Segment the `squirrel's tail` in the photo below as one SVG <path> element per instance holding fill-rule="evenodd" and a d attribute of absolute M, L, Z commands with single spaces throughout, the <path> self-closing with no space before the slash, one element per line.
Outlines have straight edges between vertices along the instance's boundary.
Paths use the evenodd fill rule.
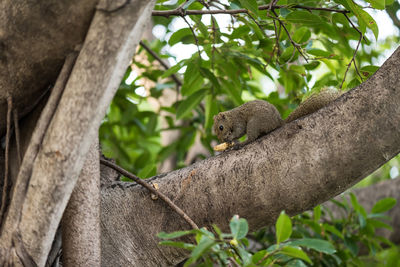
<path fill-rule="evenodd" d="M 296 108 L 284 121 L 286 122 L 290 122 L 304 116 L 315 112 L 321 108 L 327 105 L 339 97 L 343 93 L 334 88 L 328 87 L 329 88 L 324 88 L 318 93 L 313 93 Z"/>

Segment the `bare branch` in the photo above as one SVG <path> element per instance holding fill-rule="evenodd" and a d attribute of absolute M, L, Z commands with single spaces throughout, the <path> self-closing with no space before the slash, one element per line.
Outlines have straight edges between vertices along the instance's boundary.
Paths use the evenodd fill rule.
<path fill-rule="evenodd" d="M 170 68 L 155 52 L 142 41 L 141 40 L 139 44 L 152 56 L 163 66 L 165 70 L 168 70 Z M 175 82 L 178 86 L 182 86 L 182 82 L 180 80 L 175 74 L 171 74 L 170 76 Z"/>
<path fill-rule="evenodd" d="M 184 10 L 180 7 L 173 10 L 163 11 L 165 10 L 154 10 L 152 13 L 153 16 L 162 16 L 167 17 L 172 16 L 193 15 L 216 14 L 228 14 L 232 15 L 236 14 L 245 13 L 249 14 L 247 9 L 222 10 Z M 350 13 L 350 11 L 331 8 L 315 7 L 306 6 L 298 5 L 274 5 L 272 6 L 268 5 L 263 5 L 259 6 L 259 10 L 269 10 L 285 8 L 305 9 L 310 11 L 313 10 L 325 11 L 327 12 L 344 13 L 342 14 Z"/>
<path fill-rule="evenodd" d="M 138 177 L 119 166 L 111 162 L 101 158 L 100 163 L 111 168 L 112 168 L 117 171 L 121 174 L 125 176 L 139 184 L 144 187 L 152 193 L 156 195 L 165 202 L 175 211 L 194 229 L 199 229 L 199 228 L 193 220 L 181 209 L 177 206 L 165 195 L 159 191 L 157 190 L 151 185 Z"/>
<path fill-rule="evenodd" d="M 308 64 L 308 60 L 305 56 L 301 50 L 302 49 L 300 45 L 295 42 L 292 38 L 289 32 L 284 24 L 279 18 L 277 14 L 273 9 L 272 11 L 276 17 L 271 17 L 274 19 L 278 20 L 279 24 L 283 27 L 288 36 L 289 39 L 291 43 L 294 47 L 296 49 L 297 49 L 300 54 L 305 60 Z M 295 54 L 291 55 L 294 56 L 294 55 Z"/>
<path fill-rule="evenodd" d="M 192 33 L 195 40 L 195 41 L 197 48 L 199 56 L 201 59 L 201 54 L 198 41 L 197 37 L 192 27 L 183 14 L 182 16 L 181 16 L 186 23 L 190 29 Z"/>
<path fill-rule="evenodd" d="M 363 38 L 363 34 L 362 33 L 352 22 L 349 17 L 345 14 L 343 14 L 352 26 L 360 35 L 359 40 L 357 44 L 356 48 L 350 61 L 347 65 L 347 66 L 343 79 L 339 88 L 343 88 L 342 87 L 344 83 L 349 69 L 352 63 L 353 63 L 357 74 L 358 74 L 361 79 L 362 82 L 363 78 L 360 73 L 357 67 L 355 59 L 356 55 L 360 45 Z"/>

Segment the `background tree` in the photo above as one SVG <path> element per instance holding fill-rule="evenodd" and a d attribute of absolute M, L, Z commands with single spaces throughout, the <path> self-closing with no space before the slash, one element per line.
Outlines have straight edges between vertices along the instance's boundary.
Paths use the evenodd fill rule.
<path fill-rule="evenodd" d="M 351 1 L 320 2 L 312 1 L 301 6 L 289 1 L 265 3 L 255 1 L 159 2 L 153 12 L 155 27 L 165 30 L 166 36 L 142 48 L 171 59 L 167 48 L 181 42 L 193 44 L 196 50 L 190 57 L 175 63 L 166 71 L 160 69 L 155 53 L 145 61 L 135 61 L 122 77 L 155 2 L 128 1 L 123 3 L 89 1 L 73 3 L 67 1 L 40 5 L 3 1 L 1 10 L 2 30 L 1 92 L 3 125 L 5 136 L 5 163 L 2 202 L 1 262 L 44 265 L 64 210 L 107 107 L 121 79 L 122 83 L 100 128 L 100 140 L 104 153 L 142 178 L 156 174 L 157 166 L 172 153 L 176 154 L 177 167 L 184 167 L 188 150 L 198 138 L 210 154 L 213 137 L 210 130 L 213 114 L 255 98 L 265 99 L 276 105 L 285 117 L 299 103 L 302 96 L 326 86 L 349 89 L 363 83 L 330 106 L 310 116 L 287 125 L 241 150 L 210 158 L 176 171 L 154 177 L 151 181 L 190 216 L 200 227 L 216 223 L 225 231 L 229 219 L 236 213 L 248 218 L 251 230 L 273 223 L 283 208 L 292 216 L 308 209 L 343 191 L 399 153 L 399 110 L 398 105 L 399 51 L 394 52 L 377 74 L 366 81 L 379 67 L 382 51 L 396 43 L 396 37 L 389 36 L 372 50 L 371 46 L 379 35 L 378 26 L 368 13 L 374 9 L 384 9 L 390 2 L 373 1 L 357 4 Z M 102 264 L 168 265 L 176 263 L 188 255 L 186 251 L 158 246 L 157 232 L 187 229 L 187 223 L 160 200 L 152 200 L 145 189 L 130 183 L 111 182 L 115 176 L 102 168 L 101 217 Z M 173 129 L 180 131 L 180 139 L 165 147 L 161 146 L 160 133 Z M 176 96 L 175 104 L 154 109 L 154 103 L 171 88 Z M 46 100 L 42 96 L 50 85 L 54 85 L 46 107 L 38 118 Z M 189 26 L 174 31 L 174 15 Z M 139 82 L 144 77 L 153 87 L 144 91 Z M 12 113 L 14 115 L 15 141 L 10 142 Z M 80 175 L 99 177 L 98 167 Z M 215 13 L 227 13 L 229 22 L 224 23 Z M 97 165 L 93 151 L 87 167 Z M 80 51 L 76 63 L 73 55 L 67 56 L 73 50 Z M 395 171 L 396 158 L 388 168 Z M 77 210 L 72 203 L 68 215 Z M 173 74 L 172 82 L 164 80 Z M 143 69 L 135 74 L 132 68 Z M 65 216 L 65 228 L 70 220 Z M 195 159 L 209 156 L 199 154 Z M 59 72 L 66 57 L 63 71 Z M 37 37 L 38 32 L 48 34 Z M 17 158 L 24 158 L 20 165 Z"/>

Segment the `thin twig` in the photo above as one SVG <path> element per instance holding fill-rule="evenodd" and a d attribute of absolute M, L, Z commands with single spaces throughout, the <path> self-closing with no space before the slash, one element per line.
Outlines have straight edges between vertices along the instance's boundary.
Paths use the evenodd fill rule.
<path fill-rule="evenodd" d="M 347 65 L 347 66 L 343 79 L 339 88 L 341 89 L 345 81 L 347 74 L 352 63 L 353 63 L 356 71 L 356 72 L 362 81 L 363 79 L 357 67 L 355 59 L 357 52 L 363 38 L 363 34 L 362 33 L 351 21 L 349 17 L 345 14 L 343 14 L 352 26 L 353 28 L 357 30 L 360 35 L 360 37 L 355 50 L 353 54 L 352 58 L 348 64 Z"/>
<path fill-rule="evenodd" d="M 193 15 L 216 14 L 231 14 L 229 15 L 244 13 L 248 13 L 247 9 L 220 10 L 187 10 L 183 11 L 181 7 L 179 7 L 173 10 L 154 10 L 152 13 L 153 16 L 162 16 L 167 17 L 172 16 Z M 330 12 L 341 13 L 345 14 L 350 12 L 350 11 L 331 8 L 315 7 L 306 6 L 300 5 L 275 5 L 271 6 L 269 5 L 261 5 L 257 8 L 260 10 L 266 10 L 286 8 L 304 9 L 309 10 L 314 10 Z"/>
<path fill-rule="evenodd" d="M 278 1 L 279 0 L 271 0 L 271 1 L 268 6 L 269 7 L 268 10 L 272 10 L 274 6 L 275 6 Z"/>
<path fill-rule="evenodd" d="M 186 23 L 190 29 L 192 33 L 195 40 L 195 41 L 197 48 L 199 56 L 201 59 L 201 54 L 199 46 L 197 37 L 192 27 L 183 14 L 182 16 L 181 16 Z"/>
<path fill-rule="evenodd" d="M 165 70 L 168 70 L 170 67 L 149 47 L 144 43 L 145 42 L 140 41 L 140 45 L 150 54 L 163 66 Z M 171 77 L 175 82 L 178 86 L 182 86 L 182 82 L 179 79 L 175 74 L 170 74 Z"/>
<path fill-rule="evenodd" d="M 199 229 L 199 228 L 193 220 L 181 209 L 175 204 L 165 195 L 159 191 L 157 190 L 151 185 L 138 177 L 119 166 L 109 161 L 104 159 L 100 159 L 100 163 L 113 169 L 144 187 L 152 193 L 156 195 L 165 202 L 175 211 L 194 229 Z"/>
<path fill-rule="evenodd" d="M 19 127 L 18 116 L 18 112 L 17 108 L 14 108 L 13 113 L 14 123 L 15 135 L 17 151 L 18 166 L 20 166 L 22 161 L 22 157 L 20 145 L 20 134 Z"/>
<path fill-rule="evenodd" d="M 256 24 L 261 31 L 263 35 L 267 38 L 268 38 L 268 37 L 261 25 L 260 25 L 254 17 L 250 14 L 248 14 L 248 15 L 252 21 Z"/>
<path fill-rule="evenodd" d="M 272 11 L 273 13 L 276 17 L 274 19 L 278 20 L 279 24 L 283 27 L 288 36 L 289 39 L 291 43 L 294 47 L 296 49 L 297 49 L 300 54 L 305 60 L 308 64 L 308 60 L 302 52 L 301 50 L 301 46 L 298 44 L 292 39 L 290 34 L 283 22 L 280 20 L 277 14 L 273 9 Z"/>
<path fill-rule="evenodd" d="M 211 55 L 211 69 L 214 70 L 215 58 L 215 53 L 216 49 L 215 45 L 216 41 L 216 31 L 215 20 L 214 16 L 211 15 L 212 25 L 212 31 L 213 41 Z"/>
<path fill-rule="evenodd" d="M 9 180 L 9 150 L 11 131 L 11 121 L 12 109 L 13 103 L 12 96 L 8 96 L 7 99 L 7 116 L 6 127 L 5 158 L 5 163 L 4 180 L 2 194 L 2 199 L 0 211 L 0 225 L 3 220 L 6 207 L 7 198 L 8 194 Z"/>

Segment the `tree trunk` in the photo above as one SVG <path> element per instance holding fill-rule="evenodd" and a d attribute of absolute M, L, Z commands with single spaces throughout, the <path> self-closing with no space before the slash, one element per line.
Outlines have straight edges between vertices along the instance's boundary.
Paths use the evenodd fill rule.
<path fill-rule="evenodd" d="M 91 146 L 76 185 L 63 215 L 62 222 L 62 239 L 63 261 L 63 266 L 68 267 L 86 266 L 97 267 L 101 266 L 100 261 L 101 257 L 100 244 L 100 169 L 98 140 L 96 140 Z"/>
<path fill-rule="evenodd" d="M 138 43 L 144 27 L 150 18 L 155 1 L 144 1 L 136 0 L 123 3 L 110 1 L 103 1 L 98 5 L 98 9 L 92 21 L 83 46 L 70 77 L 67 82 L 61 99 L 53 116 L 48 117 L 51 121 L 44 135 L 40 148 L 32 161 L 24 160 L 21 168 L 29 171 L 19 172 L 10 206 L 2 228 L 0 247 L 6 252 L 0 254 L 0 259 L 11 264 L 36 264 L 43 267 L 61 217 L 78 176 L 90 145 L 97 134 L 97 130 L 108 106 L 120 82 Z M 68 3 L 70 9 L 75 9 L 74 3 Z M 59 38 L 58 42 L 64 42 L 63 38 Z M 23 167 L 29 165 L 33 168 Z M 41 7 L 47 9 L 47 5 Z"/>

